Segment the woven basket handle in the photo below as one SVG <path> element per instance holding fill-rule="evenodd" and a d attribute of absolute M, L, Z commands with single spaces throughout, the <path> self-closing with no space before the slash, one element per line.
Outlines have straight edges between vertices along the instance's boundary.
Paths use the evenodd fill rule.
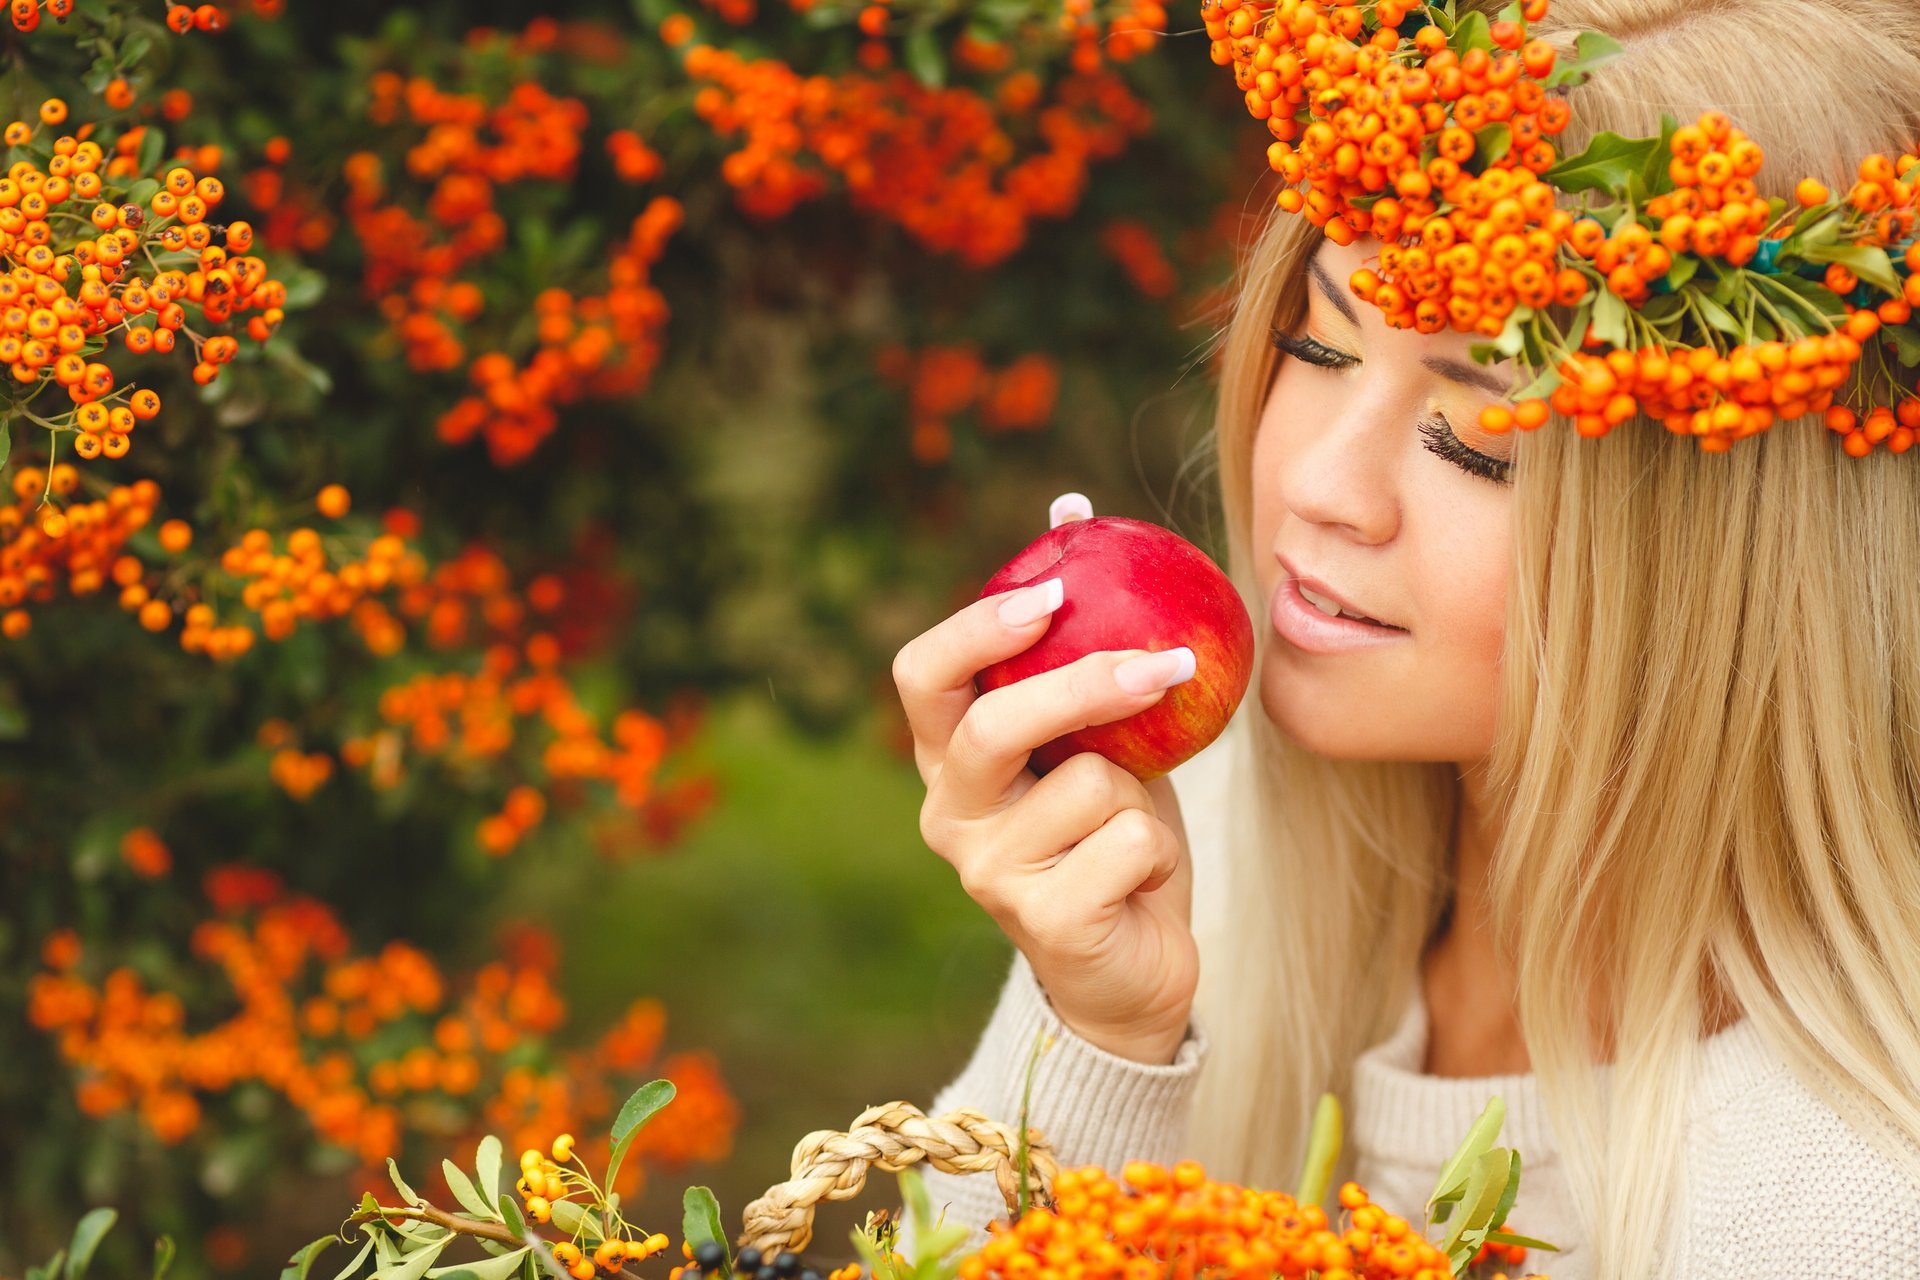
<path fill-rule="evenodd" d="M 756 1247 L 768 1258 L 782 1249 L 803 1251 L 811 1240 L 814 1206 L 822 1200 L 842 1201 L 860 1194 L 870 1168 L 893 1173 L 924 1160 L 938 1171 L 956 1174 L 993 1172 L 1011 1216 L 1018 1208 L 1017 1157 L 1018 1131 L 971 1108 L 960 1108 L 934 1119 L 902 1100 L 864 1110 L 846 1133 L 824 1130 L 808 1133 L 794 1148 L 791 1178 L 774 1186 L 744 1209 L 744 1227 L 736 1248 Z M 1028 1204 L 1052 1204 L 1052 1186 L 1059 1169 L 1047 1141 L 1037 1128 L 1028 1127 Z"/>

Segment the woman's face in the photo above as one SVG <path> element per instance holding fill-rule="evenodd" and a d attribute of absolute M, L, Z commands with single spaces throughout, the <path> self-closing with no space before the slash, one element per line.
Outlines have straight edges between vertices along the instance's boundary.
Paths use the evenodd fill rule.
<path fill-rule="evenodd" d="M 1354 271 L 1377 255 L 1378 241 L 1364 238 L 1345 248 L 1323 240 L 1311 264 L 1308 313 L 1299 328 L 1275 338 L 1282 351 L 1258 427 L 1253 454 L 1254 545 L 1259 584 L 1271 611 L 1255 624 L 1275 628 L 1259 678 L 1263 708 L 1277 727 L 1311 751 L 1351 759 L 1475 762 L 1491 750 L 1505 614 L 1513 439 L 1479 430 L 1478 413 L 1508 388 L 1506 368 L 1477 364 L 1468 353 L 1474 338 L 1449 330 L 1433 335 L 1389 328 L 1376 307 L 1354 296 L 1346 284 Z M 1312 592 L 1391 627 L 1326 617 L 1295 591 L 1296 575 Z"/>

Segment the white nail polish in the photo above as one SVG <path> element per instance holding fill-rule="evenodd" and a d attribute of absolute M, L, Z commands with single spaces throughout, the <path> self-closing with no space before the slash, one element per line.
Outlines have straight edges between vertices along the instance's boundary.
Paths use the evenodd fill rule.
<path fill-rule="evenodd" d="M 1061 495 L 1052 502 L 1049 512 L 1050 527 L 1056 527 L 1067 520 L 1091 518 L 1093 513 L 1090 500 L 1083 494 L 1076 492 L 1070 492 Z"/>
<path fill-rule="evenodd" d="M 1181 683 L 1192 677 L 1196 669 L 1195 655 L 1189 647 L 1181 646 L 1174 649 L 1156 652 L 1131 659 L 1114 668 L 1113 677 L 1122 690 L 1134 694 L 1145 694 Z"/>
<path fill-rule="evenodd" d="M 998 613 L 1003 623 L 1009 626 L 1023 626 L 1056 611 L 1064 601 L 1064 580 L 1057 577 L 1023 589 L 1009 596 L 999 604 Z"/>

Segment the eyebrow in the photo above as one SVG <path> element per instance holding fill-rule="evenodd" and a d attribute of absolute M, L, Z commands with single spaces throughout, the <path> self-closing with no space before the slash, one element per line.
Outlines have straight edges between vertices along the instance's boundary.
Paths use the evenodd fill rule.
<path fill-rule="evenodd" d="M 1508 383 L 1483 366 L 1445 356 L 1428 355 L 1421 358 L 1421 363 L 1429 370 L 1453 381 L 1503 395 L 1508 391 Z M 1351 304 L 1318 260 L 1310 260 L 1307 268 L 1323 296 L 1351 323 L 1358 325 L 1358 317 Z"/>

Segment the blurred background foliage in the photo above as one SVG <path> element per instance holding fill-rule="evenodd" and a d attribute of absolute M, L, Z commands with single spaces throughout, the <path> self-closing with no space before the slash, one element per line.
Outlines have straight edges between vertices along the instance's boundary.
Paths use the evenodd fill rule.
<path fill-rule="evenodd" d="M 39 223 L 57 253 L 110 231 L 139 246 L 105 291 L 219 270 L 221 254 L 166 243 L 152 194 L 175 168 L 225 189 L 204 218 L 215 245 L 280 283 L 229 320 L 190 300 L 183 321 L 96 307 L 79 353 L 113 371 L 106 405 L 148 388 L 163 407 L 90 458 L 81 399 L 9 347 L 0 518 L 0 1022 L 0 1275 L 52 1254 L 90 1204 L 120 1210 L 94 1271 L 132 1274 L 164 1233 L 186 1274 L 269 1273 L 400 1161 L 422 1171 L 489 1129 L 518 1146 L 599 1126 L 637 1081 L 666 1075 L 681 1094 L 626 1165 L 635 1221 L 674 1224 L 687 1181 L 711 1184 L 729 1215 L 784 1176 L 794 1143 L 893 1096 L 925 1104 L 970 1052 L 1011 951 L 916 832 L 921 790 L 888 668 L 898 647 L 960 606 L 1044 524 L 1055 494 L 1170 525 L 1217 554 L 1206 469 L 1208 351 L 1234 256 L 1269 200 L 1262 147 L 1193 13 L 1146 0 L 931 0 L 520 5 L 13 0 L 0 80 L 11 188 L 0 186 L 0 236 L 17 289 L 64 274 L 31 262 L 30 195 L 97 141 L 104 190 L 64 196 Z M 858 1203 L 822 1210 L 815 1253 L 840 1263 Z M 171 327 L 175 350 L 129 350 L 130 331 Z M 12 296 L 9 333 L 52 297 Z M 59 292 L 81 296 L 83 250 Z"/>

